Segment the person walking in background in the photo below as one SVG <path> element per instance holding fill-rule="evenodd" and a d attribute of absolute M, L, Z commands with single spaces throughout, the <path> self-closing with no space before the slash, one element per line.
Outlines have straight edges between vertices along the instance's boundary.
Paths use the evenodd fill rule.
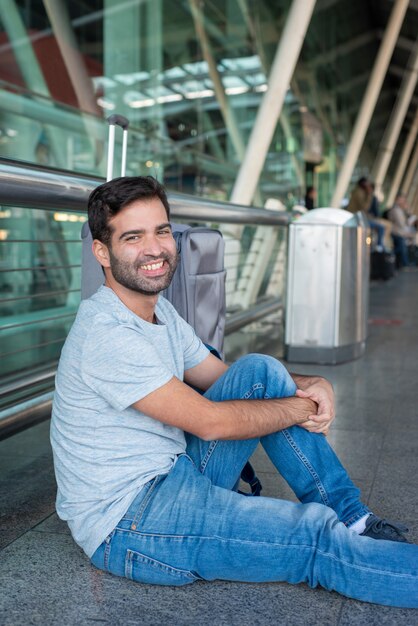
<path fill-rule="evenodd" d="M 311 210 L 315 208 L 316 201 L 317 197 L 317 192 L 315 187 L 313 186 L 309 186 L 306 191 L 305 200 L 305 207 L 309 210 Z"/>

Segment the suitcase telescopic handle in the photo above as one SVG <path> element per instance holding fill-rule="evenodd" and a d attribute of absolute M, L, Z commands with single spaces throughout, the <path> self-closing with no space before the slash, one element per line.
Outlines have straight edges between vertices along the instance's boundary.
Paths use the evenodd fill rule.
<path fill-rule="evenodd" d="M 126 117 L 117 114 L 113 114 L 107 118 L 109 126 L 108 151 L 107 170 L 107 175 L 106 177 L 107 181 L 111 180 L 113 176 L 114 149 L 115 141 L 115 130 L 116 126 L 120 126 L 123 130 L 122 147 L 121 176 L 125 176 L 126 168 L 127 145 L 129 121 Z"/>

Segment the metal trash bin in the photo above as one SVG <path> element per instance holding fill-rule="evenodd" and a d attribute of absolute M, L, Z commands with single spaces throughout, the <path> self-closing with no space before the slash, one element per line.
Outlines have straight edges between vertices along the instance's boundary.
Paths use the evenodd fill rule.
<path fill-rule="evenodd" d="M 360 357 L 364 353 L 367 334 L 370 253 L 370 235 L 367 222 L 361 213 L 353 214 L 345 210 L 330 208 L 312 210 L 290 225 L 287 284 L 285 345 L 286 359 L 292 362 L 334 364 Z"/>

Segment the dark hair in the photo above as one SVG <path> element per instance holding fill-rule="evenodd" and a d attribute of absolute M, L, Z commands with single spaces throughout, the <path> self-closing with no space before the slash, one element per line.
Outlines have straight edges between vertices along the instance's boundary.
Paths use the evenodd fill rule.
<path fill-rule="evenodd" d="M 166 211 L 168 220 L 170 219 L 170 209 L 164 187 L 153 176 L 138 176 L 134 177 L 121 177 L 113 179 L 99 186 L 90 194 L 88 202 L 88 220 L 93 239 L 97 239 L 107 245 L 110 245 L 112 231 L 108 221 L 116 215 L 126 206 L 137 200 L 148 200 L 156 197 L 160 199 Z"/>
<path fill-rule="evenodd" d="M 364 187 L 364 185 L 368 183 L 368 179 L 366 177 L 362 177 L 358 180 L 357 185 L 363 187 Z"/>

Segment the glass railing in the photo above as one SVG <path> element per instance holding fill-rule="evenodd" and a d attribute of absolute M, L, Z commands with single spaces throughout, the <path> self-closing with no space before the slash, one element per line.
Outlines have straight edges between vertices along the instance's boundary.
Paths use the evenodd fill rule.
<path fill-rule="evenodd" d="M 39 393 L 42 397 L 52 389 L 55 369 L 63 343 L 74 318 L 80 299 L 81 269 L 81 227 L 86 218 L 86 205 L 88 194 L 101 180 L 56 170 L 47 170 L 3 159 L 0 163 L 0 338 L 1 350 L 0 371 L 3 383 L 0 390 L 0 420 L 20 403 L 26 408 Z M 194 224 L 205 224 L 219 228 L 224 235 L 225 249 L 227 312 L 225 353 L 227 358 L 234 358 L 241 351 L 251 349 L 255 340 L 265 337 L 265 343 L 271 347 L 275 338 L 280 341 L 286 255 L 288 214 L 240 206 L 173 193 L 169 195 L 173 221 Z"/>
<path fill-rule="evenodd" d="M 47 167 L 54 167 L 91 176 L 106 176 L 106 156 L 107 122 L 105 118 L 82 112 L 71 106 L 60 104 L 45 96 L 39 95 L 0 80 L 0 124 L 1 156 Z M 225 200 L 229 195 L 237 175 L 239 164 L 235 159 L 229 160 L 215 157 L 200 149 L 198 141 L 176 141 L 163 134 L 145 119 L 130 126 L 127 159 L 127 175 L 154 175 L 170 189 L 194 195 Z M 260 187 L 263 199 L 272 194 L 284 198 L 298 186 L 289 160 L 276 158 L 274 172 L 264 171 L 260 179 Z M 114 176 L 120 170 L 121 138 L 117 134 L 116 141 Z"/>

